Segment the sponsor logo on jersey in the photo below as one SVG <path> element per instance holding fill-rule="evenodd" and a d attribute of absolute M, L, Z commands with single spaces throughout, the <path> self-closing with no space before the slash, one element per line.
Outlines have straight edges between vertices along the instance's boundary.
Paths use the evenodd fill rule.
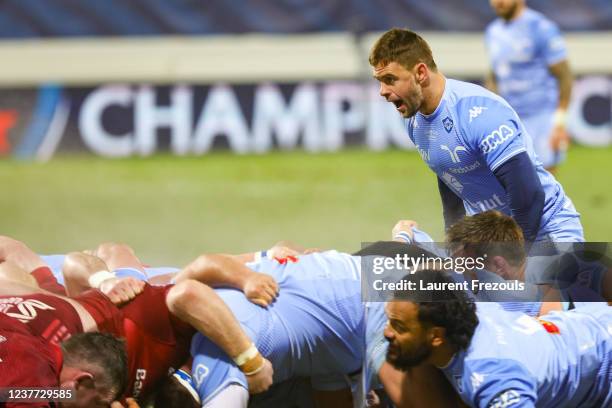
<path fill-rule="evenodd" d="M 474 372 L 470 377 L 472 388 L 475 390 L 480 387 L 480 385 L 484 382 L 485 376 L 484 374 L 479 374 L 481 373 Z"/>
<path fill-rule="evenodd" d="M 447 145 L 440 145 L 441 150 L 447 151 L 448 152 L 453 163 L 460 163 L 461 161 L 458 155 L 459 150 L 460 151 L 466 151 L 465 147 L 460 145 L 451 150 Z"/>
<path fill-rule="evenodd" d="M 7 340 L 6 337 L 5 337 L 1 335 L 0 336 L 0 343 L 2 343 L 6 341 Z"/>
<path fill-rule="evenodd" d="M 453 127 L 453 120 L 449 117 L 448 116 L 444 118 L 442 122 L 444 127 L 448 134 L 449 133 L 450 133 Z"/>
<path fill-rule="evenodd" d="M 465 174 L 470 172 L 480 167 L 481 165 L 482 164 L 478 161 L 474 161 L 476 162 L 470 164 L 466 166 L 460 167 L 449 168 L 448 171 L 454 174 Z"/>
<path fill-rule="evenodd" d="M 437 138 L 438 134 L 435 130 L 431 129 L 430 129 L 425 132 L 425 136 L 431 141 L 435 141 Z"/>
<path fill-rule="evenodd" d="M 429 152 L 423 149 L 421 149 L 419 145 L 416 145 L 416 148 L 419 153 L 424 161 L 427 162 L 429 162 L 430 158 L 430 156 Z"/>
<path fill-rule="evenodd" d="M 469 205 L 480 210 L 484 212 L 485 211 L 495 209 L 501 207 L 505 205 L 504 201 L 499 198 L 495 193 L 491 198 L 487 199 L 481 200 L 474 202 L 466 200 Z"/>
<path fill-rule="evenodd" d="M 496 396 L 489 404 L 487 408 L 505 408 L 510 407 L 517 404 L 521 401 L 520 395 L 517 391 L 513 390 L 508 390 Z"/>
<path fill-rule="evenodd" d="M 210 369 L 203 364 L 200 363 L 196 365 L 196 366 L 193 377 L 195 381 L 197 386 L 200 387 L 202 384 L 204 380 L 209 374 Z"/>
<path fill-rule="evenodd" d="M 39 315 L 37 309 L 42 310 L 55 310 L 54 308 L 36 299 L 25 299 L 17 297 L 12 298 L 0 299 L 0 313 L 3 313 L 10 317 L 17 318 L 20 322 L 25 323 L 34 319 Z"/>
<path fill-rule="evenodd" d="M 442 178 L 446 183 L 448 185 L 453 188 L 453 189 L 459 193 L 463 191 L 464 187 L 455 177 L 450 174 L 446 172 L 442 172 Z"/>
<path fill-rule="evenodd" d="M 495 130 L 481 141 L 480 146 L 483 154 L 487 154 L 497 149 L 498 146 L 502 144 L 507 140 L 514 135 L 514 130 L 507 125 L 502 124 L 499 128 Z"/>
<path fill-rule="evenodd" d="M 475 106 L 469 109 L 469 123 L 470 123 L 481 114 L 484 110 L 488 109 L 487 107 Z"/>
<path fill-rule="evenodd" d="M 147 370 L 145 369 L 139 369 L 141 368 L 137 369 L 135 375 L 135 379 L 133 393 L 133 397 L 137 398 L 140 394 L 142 390 L 144 382 L 146 378 Z"/>

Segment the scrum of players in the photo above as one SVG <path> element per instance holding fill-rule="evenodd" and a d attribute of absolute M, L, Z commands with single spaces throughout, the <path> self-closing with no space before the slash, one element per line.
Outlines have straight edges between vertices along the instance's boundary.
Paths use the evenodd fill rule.
<path fill-rule="evenodd" d="M 73 399 L 58 402 L 62 406 L 162 407 L 331 406 L 520 406 L 608 406 L 612 401 L 612 310 L 603 300 L 610 299 L 610 276 L 606 272 L 597 278 L 601 302 L 573 302 L 571 286 L 550 285 L 536 270 L 541 265 L 525 255 L 522 232 L 513 219 L 494 210 L 463 218 L 447 232 L 447 249 L 435 248 L 432 240 L 411 221 L 399 221 L 392 230 L 393 241 L 380 241 L 349 254 L 336 251 L 305 250 L 283 242 L 264 252 L 236 255 L 204 254 L 182 269 L 146 267 L 127 245 L 104 243 L 94 250 L 49 257 L 38 255 L 23 243 L 5 236 L 0 239 L 0 340 L 0 388 L 47 387 L 73 390 Z M 362 289 L 363 258 L 375 256 L 390 257 L 448 250 L 450 256 L 474 256 L 485 250 L 489 255 L 484 271 L 465 271 L 461 279 L 519 279 L 540 286 L 541 298 L 523 302 L 491 301 L 478 293 L 445 291 L 433 302 L 407 298 L 388 302 L 363 302 Z M 423 269 L 404 278 L 426 282 L 453 282 L 459 274 L 449 271 Z M 6 402 L 5 406 L 55 406 L 50 402 L 42 403 Z M 592 286 L 576 279 L 575 285 Z"/>
<path fill-rule="evenodd" d="M 408 134 L 426 163 L 437 175 L 446 226 L 446 246 L 439 246 L 411 220 L 399 221 L 392 230 L 392 241 L 380 241 L 353 252 L 308 250 L 281 242 L 268 250 L 238 255 L 204 254 L 183 268 L 148 267 L 126 245 L 106 243 L 92 250 L 45 257 L 11 237 L 0 237 L 0 406 L 127 407 L 349 407 L 353 406 L 404 407 L 541 407 L 612 406 L 612 312 L 608 304 L 612 297 L 610 262 L 603 252 L 578 243 L 585 241 L 578 213 L 558 182 L 544 168 L 533 150 L 528 130 L 507 101 L 478 86 L 446 78 L 439 72 L 427 43 L 414 32 L 392 28 L 377 41 L 369 58 L 376 78 L 381 84 L 380 94 L 404 116 Z M 476 280 L 494 283 L 520 280 L 530 289 L 530 296 L 516 298 L 469 290 L 437 291 L 434 299 L 424 299 L 402 290 L 386 302 L 373 301 L 364 295 L 369 262 L 375 257 L 414 259 L 424 257 L 482 257 L 485 267 L 462 272 L 405 265 L 411 271 L 401 280 L 441 286 Z M 70 398 L 33 402 L 6 393 L 32 387 L 69 390 Z"/>

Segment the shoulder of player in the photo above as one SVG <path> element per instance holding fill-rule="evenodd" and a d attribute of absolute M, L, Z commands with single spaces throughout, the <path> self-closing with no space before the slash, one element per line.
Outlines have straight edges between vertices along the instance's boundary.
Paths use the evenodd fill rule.
<path fill-rule="evenodd" d="M 558 29 L 558 25 L 542 13 L 532 9 L 528 9 L 525 11 L 527 20 L 533 28 L 534 31 L 541 32 L 548 31 L 552 29 Z"/>
<path fill-rule="evenodd" d="M 460 128 L 467 131 L 480 129 L 482 126 L 489 127 L 491 120 L 495 120 L 495 123 L 508 119 L 501 115 L 514 116 L 513 111 L 509 104 L 497 95 L 483 88 L 476 93 L 463 96 L 457 99 L 455 103 L 455 113 L 458 119 Z"/>

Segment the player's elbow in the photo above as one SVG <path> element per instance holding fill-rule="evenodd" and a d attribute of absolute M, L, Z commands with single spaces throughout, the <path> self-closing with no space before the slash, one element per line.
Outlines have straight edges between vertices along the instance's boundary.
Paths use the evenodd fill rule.
<path fill-rule="evenodd" d="M 166 303 L 170 312 L 180 317 L 181 316 L 188 312 L 189 308 L 201 299 L 201 285 L 199 282 L 189 279 L 187 279 L 178 283 L 171 288 L 166 297 Z"/>
<path fill-rule="evenodd" d="M 219 263 L 218 259 L 219 255 L 204 254 L 199 256 L 193 261 L 176 277 L 175 282 L 181 282 L 190 279 L 203 280 L 208 275 L 212 273 L 219 268 Z"/>

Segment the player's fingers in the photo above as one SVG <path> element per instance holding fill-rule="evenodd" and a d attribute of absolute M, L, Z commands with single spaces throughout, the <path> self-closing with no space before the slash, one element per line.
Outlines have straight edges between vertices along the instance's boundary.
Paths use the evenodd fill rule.
<path fill-rule="evenodd" d="M 117 305 L 122 303 L 121 298 L 114 292 L 110 292 L 107 296 L 113 304 Z"/>
<path fill-rule="evenodd" d="M 118 288 L 118 292 L 122 302 L 126 302 L 130 300 L 133 296 L 131 296 L 130 288 L 124 285 L 120 285 Z"/>
<path fill-rule="evenodd" d="M 136 292 L 135 288 L 130 285 L 126 285 L 124 291 L 125 295 L 127 296 L 127 300 L 131 300 L 135 298 L 136 297 L 138 293 Z"/>
<path fill-rule="evenodd" d="M 270 288 L 275 292 L 278 293 L 278 284 L 273 278 L 269 277 L 266 282 L 266 286 Z"/>
<path fill-rule="evenodd" d="M 262 299 L 260 298 L 251 298 L 250 301 L 255 304 L 265 308 L 266 307 L 269 305 Z"/>
<path fill-rule="evenodd" d="M 266 306 L 273 302 L 274 297 L 272 296 L 264 290 L 263 290 L 259 292 L 258 297 L 258 298 L 264 300 L 262 301 L 266 302 Z"/>
<path fill-rule="evenodd" d="M 144 282 L 134 278 L 131 278 L 129 282 L 129 286 L 134 295 L 135 296 L 141 293 L 144 288 Z"/>
<path fill-rule="evenodd" d="M 277 283 L 275 282 L 274 282 L 270 284 L 269 287 L 274 293 L 275 298 L 279 293 L 279 287 Z"/>
<path fill-rule="evenodd" d="M 276 298 L 277 294 L 275 290 L 271 287 L 268 286 L 264 287 L 264 292 L 270 299 L 270 301 L 272 301 Z"/>

